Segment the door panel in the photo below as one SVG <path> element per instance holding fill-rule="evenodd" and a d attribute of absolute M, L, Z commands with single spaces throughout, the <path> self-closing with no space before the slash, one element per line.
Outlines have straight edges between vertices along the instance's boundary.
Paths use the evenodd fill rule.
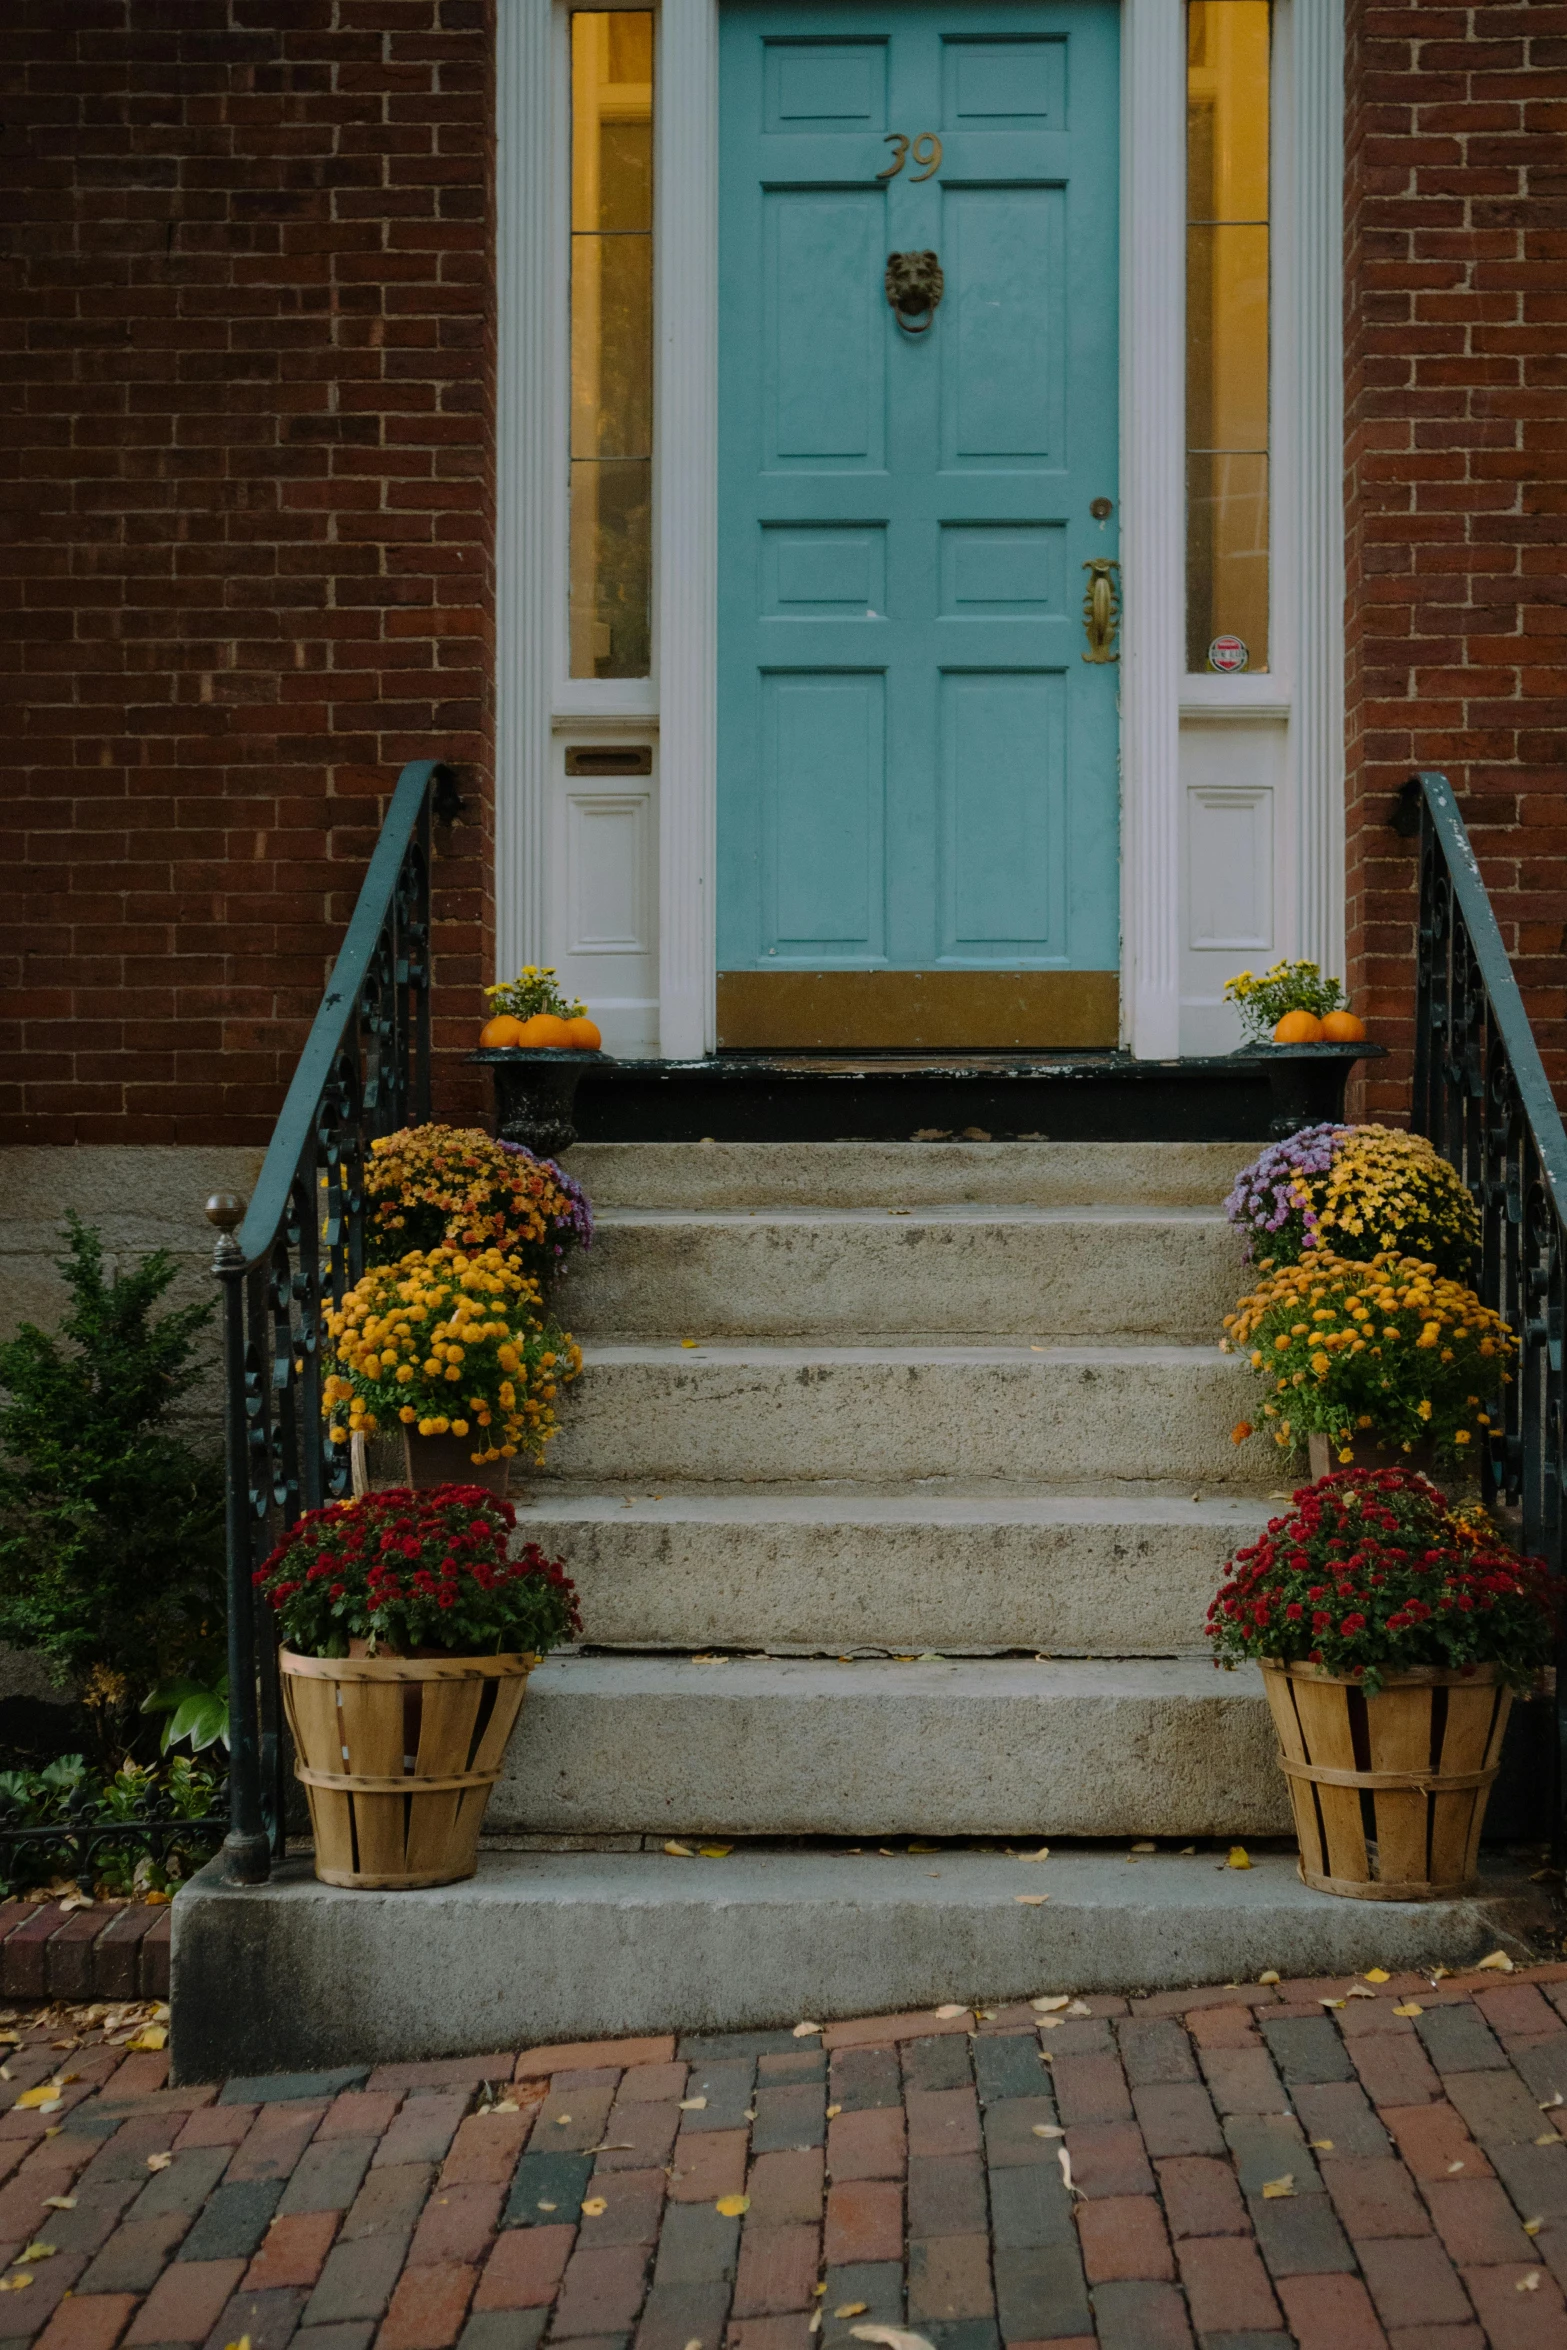
<path fill-rule="evenodd" d="M 1078 1044 L 1114 1041 L 1118 934 L 1116 669 L 1083 662 L 1083 564 L 1116 553 L 1115 523 L 1090 516 L 1090 501 L 1116 498 L 1118 12 L 1113 0 L 796 5 L 725 0 L 721 23 L 719 930 L 720 1043 Z M 889 252 L 937 252 L 946 283 L 928 332 L 910 334 L 893 318 L 882 283 Z"/>

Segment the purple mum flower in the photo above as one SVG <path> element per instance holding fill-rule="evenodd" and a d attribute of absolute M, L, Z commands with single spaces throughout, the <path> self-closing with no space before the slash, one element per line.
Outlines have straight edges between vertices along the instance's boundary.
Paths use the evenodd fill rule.
<path fill-rule="evenodd" d="M 1248 1233 L 1247 1261 L 1259 1255 L 1258 1242 L 1284 1232 L 1287 1238 L 1298 1231 L 1301 1253 L 1320 1245 L 1316 1214 L 1297 1179 L 1325 1174 L 1353 1128 L 1339 1123 L 1327 1122 L 1303 1129 L 1266 1149 L 1252 1165 L 1241 1171 L 1224 1205 L 1228 1220 Z"/>

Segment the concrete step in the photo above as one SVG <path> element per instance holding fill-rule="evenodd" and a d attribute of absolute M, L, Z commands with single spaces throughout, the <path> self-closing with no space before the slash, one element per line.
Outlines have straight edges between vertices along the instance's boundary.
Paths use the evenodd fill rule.
<path fill-rule="evenodd" d="M 1053 1142 L 1043 1140 L 1006 1142 L 580 1143 L 569 1154 L 569 1168 L 599 1208 L 657 1208 L 914 1206 L 969 1203 L 1069 1206 L 1088 1199 L 1106 1206 L 1155 1205 L 1213 1208 L 1228 1194 L 1237 1172 L 1259 1154 L 1261 1143 Z"/>
<path fill-rule="evenodd" d="M 601 1215 L 593 1247 L 557 1291 L 556 1306 L 578 1335 L 620 1340 L 677 1335 L 752 1339 L 900 1337 L 907 1342 L 1018 1336 L 1067 1340 L 1124 1337 L 1195 1341 L 1214 1340 L 1243 1285 L 1240 1242 L 1216 1208 L 941 1204 L 907 1207 L 611 1209 Z"/>
<path fill-rule="evenodd" d="M 586 1639 L 596 1647 L 703 1650 L 729 1648 L 834 1655 L 867 1647 L 908 1652 L 1049 1651 L 1058 1655 L 1163 1655 L 1200 1648 L 1204 1613 L 1232 1548 L 1259 1532 L 1276 1503 L 1248 1496 L 1133 1487 L 1113 1495 L 1023 1485 L 944 1484 L 897 1488 L 708 1486 L 626 1494 L 547 1485 L 519 1506 L 519 1530 L 564 1560 L 581 1596 Z"/>
<path fill-rule="evenodd" d="M 591 1345 L 548 1461 L 550 1475 L 581 1480 L 798 1482 L 802 1477 L 868 1479 L 886 1483 L 947 1475 L 1051 1481 L 1188 1480 L 1194 1485 L 1253 1491 L 1271 1466 L 1232 1445 L 1230 1429 L 1252 1403 L 1255 1385 L 1245 1361 L 1208 1346 L 756 1346 L 651 1344 Z"/>
<path fill-rule="evenodd" d="M 989 1853 L 885 1858 L 820 1852 L 737 1852 L 723 1861 L 642 1855 L 484 1853 L 472 1881 L 425 1891 L 382 1893 L 328 1888 L 294 1859 L 265 1887 L 228 1887 L 215 1860 L 176 1898 L 172 1915 L 172 2053 L 177 2081 L 409 2060 L 595 2037 L 758 2028 L 962 2002 L 987 2005 L 1049 1993 L 1154 1990 L 1254 1978 L 1269 1967 L 1291 1977 L 1345 1977 L 1370 1966 L 1467 1965 L 1502 1942 L 1521 1955 L 1544 1910 L 1538 1893 L 1512 1875 L 1489 1875 L 1484 1899 L 1434 1904 L 1363 1903 L 1311 1892 L 1299 1883 L 1293 1855 L 1254 1853 L 1250 1871 L 1223 1868 L 1221 1852 L 1126 1863 L 1125 1849 L 1057 1853 L 1036 1866 Z"/>
<path fill-rule="evenodd" d="M 491 1825 L 533 1832 L 879 1836 L 901 1833 L 1043 1836 L 1281 1834 L 1289 1829 L 1289 1806 L 1259 1672 L 1218 1673 L 1206 1658 L 1117 1661 L 958 1660 L 890 1662 L 736 1659 L 704 1663 L 649 1656 L 568 1655 L 549 1659 L 534 1673 L 490 1811 Z"/>

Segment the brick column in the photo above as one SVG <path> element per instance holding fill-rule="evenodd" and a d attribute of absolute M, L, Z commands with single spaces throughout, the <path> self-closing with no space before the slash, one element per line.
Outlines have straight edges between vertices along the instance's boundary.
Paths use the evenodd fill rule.
<path fill-rule="evenodd" d="M 1567 1077 L 1563 934 L 1567 907 L 1567 804 L 1563 804 L 1567 499 L 1567 191 L 1567 8 L 1518 1 L 1486 7 L 1351 0 L 1348 12 L 1346 238 L 1347 729 L 1348 980 L 1377 1035 L 1402 1049 L 1362 1091 L 1360 1109 L 1400 1120 L 1407 1114 L 1416 879 L 1412 848 L 1385 827 L 1395 791 L 1412 767 L 1445 769 L 1458 792 L 1552 1077 Z"/>

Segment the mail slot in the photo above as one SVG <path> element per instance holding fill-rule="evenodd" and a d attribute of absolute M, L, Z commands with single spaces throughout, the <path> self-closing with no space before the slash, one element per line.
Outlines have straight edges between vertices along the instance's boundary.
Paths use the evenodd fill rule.
<path fill-rule="evenodd" d="M 568 747 L 565 754 L 565 773 L 572 777 L 651 776 L 651 745 L 609 745 L 576 745 Z"/>

